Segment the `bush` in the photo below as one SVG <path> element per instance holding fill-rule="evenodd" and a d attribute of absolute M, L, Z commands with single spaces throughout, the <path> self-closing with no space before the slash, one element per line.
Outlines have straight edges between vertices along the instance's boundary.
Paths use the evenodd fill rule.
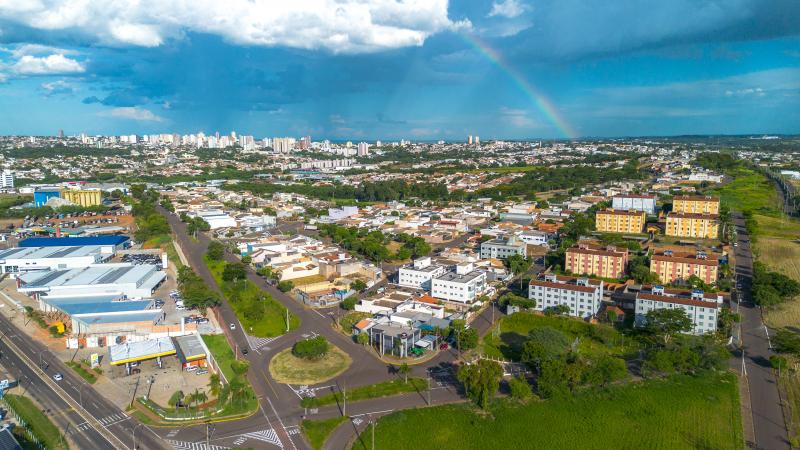
<path fill-rule="evenodd" d="M 318 336 L 316 337 L 299 341 L 295 343 L 292 349 L 292 354 L 297 357 L 305 359 L 319 359 L 325 356 L 329 350 L 329 344 L 323 336 Z"/>
<path fill-rule="evenodd" d="M 294 287 L 294 285 L 292 281 L 286 280 L 285 281 L 281 281 L 277 284 L 277 288 L 282 292 L 287 292 L 291 291 Z"/>
<path fill-rule="evenodd" d="M 217 241 L 213 241 L 209 244 L 206 255 L 209 259 L 215 261 L 219 261 L 223 260 L 225 248 L 224 245 Z"/>
<path fill-rule="evenodd" d="M 355 296 L 351 296 L 349 297 L 344 299 L 341 303 L 341 307 L 346 310 L 354 310 L 356 304 L 358 300 Z"/>
<path fill-rule="evenodd" d="M 525 401 L 529 399 L 532 395 L 532 390 L 530 384 L 524 378 L 520 377 L 515 377 L 510 379 L 508 383 L 510 391 L 511 397 L 516 400 Z"/>

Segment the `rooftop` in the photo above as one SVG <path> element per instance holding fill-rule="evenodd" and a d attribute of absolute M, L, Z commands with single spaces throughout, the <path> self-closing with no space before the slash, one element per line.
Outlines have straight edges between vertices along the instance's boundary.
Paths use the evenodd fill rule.
<path fill-rule="evenodd" d="M 176 350 L 171 338 L 167 337 L 152 339 L 136 342 L 131 342 L 108 347 L 110 363 L 114 365 L 154 358 L 158 356 L 163 356 L 175 354 Z"/>
<path fill-rule="evenodd" d="M 441 276 L 436 278 L 436 280 L 451 282 L 469 283 L 470 282 L 484 274 L 484 272 L 479 270 L 474 270 L 466 274 L 458 274 L 455 272 L 448 272 Z"/>

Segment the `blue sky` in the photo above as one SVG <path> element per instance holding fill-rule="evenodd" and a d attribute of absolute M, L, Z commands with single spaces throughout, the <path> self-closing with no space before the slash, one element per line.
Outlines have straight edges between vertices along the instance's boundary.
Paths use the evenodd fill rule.
<path fill-rule="evenodd" d="M 577 136 L 800 133 L 800 3 L 795 0 L 613 0 L 517 0 L 473 1 L 417 0 L 314 0 L 289 2 L 266 0 L 188 0 L 168 2 L 156 0 L 42 0 L 0 3 L 0 134 L 55 134 L 61 128 L 67 133 L 114 134 L 169 132 L 238 132 L 259 137 L 309 134 L 315 139 L 462 139 L 473 133 L 485 139 L 563 138 L 568 128 Z M 490 50 L 481 51 L 472 43 L 479 42 Z M 538 94 L 533 97 L 526 92 L 526 85 Z M 540 105 L 553 105 L 549 113 Z"/>

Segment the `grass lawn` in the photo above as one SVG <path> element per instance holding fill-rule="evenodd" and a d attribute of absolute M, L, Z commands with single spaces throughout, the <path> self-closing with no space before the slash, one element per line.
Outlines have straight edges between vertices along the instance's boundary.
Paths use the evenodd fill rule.
<path fill-rule="evenodd" d="M 495 332 L 489 333 L 484 339 L 482 347 L 483 352 L 489 356 L 514 360 L 519 360 L 522 345 L 527 339 L 528 334 L 535 328 L 547 326 L 560 330 L 572 341 L 579 337 L 578 346 L 579 352 L 586 354 L 594 354 L 603 353 L 612 355 L 623 356 L 626 352 L 626 348 L 622 346 L 623 338 L 619 332 L 607 325 L 593 325 L 577 319 L 555 316 L 547 316 L 531 313 L 520 312 L 509 316 L 503 317 L 495 327 L 499 327 L 499 335 Z"/>
<path fill-rule="evenodd" d="M 301 277 L 290 280 L 295 287 L 302 286 L 310 284 L 319 283 L 326 281 L 325 277 L 321 275 L 313 275 L 305 277 Z"/>
<path fill-rule="evenodd" d="M 231 364 L 235 359 L 234 354 L 224 334 L 219 334 L 213 335 L 207 334 L 201 336 L 204 342 L 212 354 L 224 375 L 227 380 L 231 380 L 235 374 L 231 368 Z"/>
<path fill-rule="evenodd" d="M 254 283 L 248 279 L 234 283 L 224 281 L 221 276 L 226 262 L 220 261 L 211 261 L 206 258 L 205 262 L 223 293 L 225 297 L 229 302 L 241 323 L 247 333 L 257 337 L 273 337 L 283 335 L 286 331 L 286 307 L 262 290 Z M 253 320 L 247 311 L 249 303 L 260 297 L 265 299 L 265 312 L 261 320 Z M 300 321 L 298 317 L 289 313 L 289 327 L 290 331 L 299 327 Z"/>
<path fill-rule="evenodd" d="M 41 411 L 29 398 L 17 395 L 7 394 L 3 397 L 9 407 L 17 413 L 26 423 L 36 437 L 44 444 L 46 449 L 68 449 L 69 447 L 60 431 Z"/>
<path fill-rule="evenodd" d="M 792 448 L 797 448 L 800 444 L 800 374 L 794 371 L 785 370 L 781 372 L 779 379 L 776 372 L 776 378 L 778 378 L 780 388 L 783 392 L 787 400 L 784 404 L 784 412 L 789 424 L 789 439 L 792 444 Z"/>
<path fill-rule="evenodd" d="M 336 417 L 326 420 L 303 420 L 301 424 L 301 430 L 313 449 L 318 450 L 322 449 L 323 446 L 328 437 L 339 425 L 348 419 L 345 417 Z"/>
<path fill-rule="evenodd" d="M 354 325 L 364 318 L 372 317 L 370 313 L 353 311 L 347 313 L 339 319 L 339 323 L 340 331 L 349 336 L 351 336 Z"/>
<path fill-rule="evenodd" d="M 71 368 L 79 375 L 90 384 L 94 384 L 97 380 L 97 374 L 93 373 L 88 370 L 81 364 L 77 362 L 73 361 L 66 361 L 65 364 Z"/>
<path fill-rule="evenodd" d="M 349 367 L 352 362 L 351 358 L 343 351 L 331 344 L 329 352 L 323 357 L 318 360 L 309 360 L 297 357 L 292 354 L 292 349 L 288 348 L 276 354 L 270 362 L 269 367 L 270 373 L 275 380 L 282 383 L 305 385 L 314 385 L 331 379 L 341 374 Z"/>
<path fill-rule="evenodd" d="M 737 384 L 734 374 L 706 374 L 699 377 L 678 376 L 667 380 L 656 380 L 613 387 L 606 390 L 583 392 L 572 398 L 544 401 L 521 405 L 505 400 L 497 400 L 490 409 L 490 414 L 478 414 L 467 404 L 452 405 L 401 411 L 385 416 L 378 421 L 375 432 L 375 448 L 391 448 L 483 450 L 490 448 L 516 449 L 527 448 L 558 449 L 600 448 L 617 449 L 744 449 Z M 371 441 L 365 433 L 363 439 L 355 442 L 354 449 L 371 448 Z"/>
<path fill-rule="evenodd" d="M 708 191 L 709 194 L 719 195 L 722 204 L 741 211 L 751 211 L 755 214 L 777 217 L 780 212 L 780 200 L 774 184 L 763 175 L 750 168 L 739 168 L 729 175 L 733 177 L 732 181 L 720 187 Z"/>
<path fill-rule="evenodd" d="M 184 266 L 176 250 L 173 242 L 168 243 L 164 249 L 168 256 L 169 261 L 173 264 L 176 272 Z"/>
<path fill-rule="evenodd" d="M 426 391 L 428 386 L 426 380 L 422 378 L 409 377 L 407 383 L 402 379 L 396 379 L 370 385 L 347 389 L 347 398 L 348 402 L 354 402 L 362 400 L 385 397 L 413 392 L 419 392 Z M 338 403 L 342 400 L 342 396 L 339 391 L 329 394 L 316 397 L 316 404 L 321 406 Z"/>

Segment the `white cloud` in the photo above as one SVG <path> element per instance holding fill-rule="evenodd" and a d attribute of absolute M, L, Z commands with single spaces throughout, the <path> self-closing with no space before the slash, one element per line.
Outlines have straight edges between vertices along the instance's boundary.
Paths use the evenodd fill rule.
<path fill-rule="evenodd" d="M 44 92 L 46 96 L 51 96 L 61 94 L 70 94 L 74 93 L 78 89 L 71 83 L 67 82 L 64 80 L 57 80 L 57 81 L 41 83 L 41 87 Z"/>
<path fill-rule="evenodd" d="M 519 2 L 518 0 L 507 0 L 498 2 L 498 1 L 493 2 L 492 7 L 487 17 L 496 17 L 498 16 L 508 18 L 514 18 L 519 16 L 525 12 L 528 8 L 528 6 Z"/>
<path fill-rule="evenodd" d="M 470 26 L 469 21 L 453 22 L 447 16 L 448 0 L 308 0 L 304 1 L 244 0 L 177 0 L 173 1 L 153 0 L 41 0 L 34 2 L 12 2 L 0 0 L 0 19 L 47 31 L 76 30 L 94 37 L 101 43 L 116 45 L 157 46 L 171 38 L 181 38 L 186 31 L 215 34 L 237 44 L 292 47 L 306 49 L 324 49 L 334 52 L 350 53 L 369 52 L 408 46 L 422 45 L 426 38 L 441 31 Z"/>
<path fill-rule="evenodd" d="M 37 44 L 25 43 L 12 48 L 2 50 L 9 52 L 14 58 L 21 58 L 22 56 L 29 55 L 39 56 L 53 54 L 58 54 L 67 55 L 76 54 L 77 52 L 73 50 L 66 49 L 44 45 Z"/>
<path fill-rule="evenodd" d="M 133 107 L 118 107 L 101 113 L 101 115 L 110 117 L 140 121 L 163 122 L 164 118 L 155 114 L 151 111 L 143 108 Z"/>
<path fill-rule="evenodd" d="M 507 122 L 518 128 L 533 128 L 539 125 L 534 119 L 529 116 L 529 112 L 525 110 L 502 107 L 499 112 Z"/>
<path fill-rule="evenodd" d="M 730 89 L 725 91 L 725 95 L 729 97 L 732 96 L 748 96 L 752 95 L 759 96 L 764 96 L 765 94 L 764 90 L 759 87 L 755 88 L 745 88 L 741 89 L 731 90 Z"/>
<path fill-rule="evenodd" d="M 37 75 L 56 74 L 81 73 L 85 71 L 83 65 L 77 61 L 66 57 L 62 54 L 52 54 L 48 56 L 40 57 L 29 55 L 25 55 L 18 59 L 18 61 L 11 66 L 12 70 L 17 73 L 23 75 Z"/>

